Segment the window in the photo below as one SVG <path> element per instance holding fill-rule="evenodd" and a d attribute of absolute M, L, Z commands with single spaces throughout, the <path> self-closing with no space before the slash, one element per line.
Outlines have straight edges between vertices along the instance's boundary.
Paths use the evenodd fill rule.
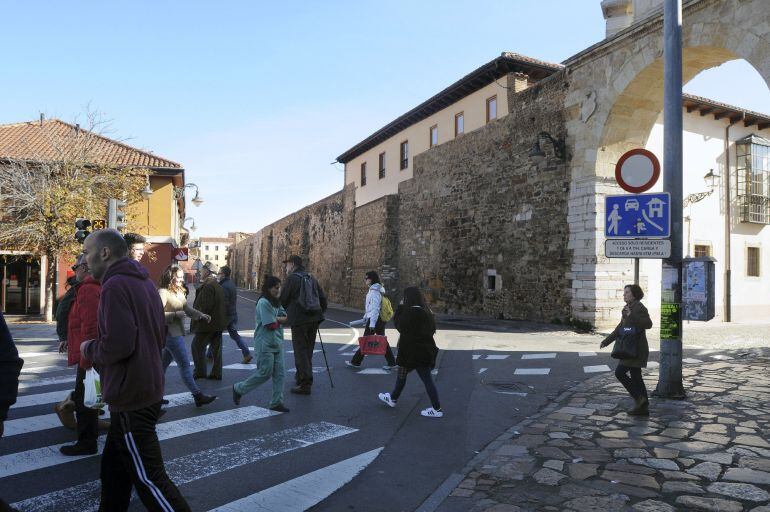
<path fill-rule="evenodd" d="M 438 129 L 437 125 L 433 125 L 435 126 L 430 127 L 430 143 L 429 145 L 431 148 L 437 145 L 438 145 Z"/>
<path fill-rule="evenodd" d="M 497 95 L 491 97 L 486 100 L 486 121 L 487 123 L 497 118 Z"/>
<path fill-rule="evenodd" d="M 698 258 L 701 257 L 707 257 L 711 256 L 711 246 L 707 245 L 702 245 L 696 244 L 694 247 L 694 257 Z"/>
<path fill-rule="evenodd" d="M 403 170 L 408 168 L 408 140 L 400 143 L 400 169 Z"/>
<path fill-rule="evenodd" d="M 379 154 L 379 179 L 383 179 L 385 177 L 386 173 L 386 163 L 385 152 L 383 152 Z"/>
<path fill-rule="evenodd" d="M 362 187 L 366 185 L 366 162 L 362 162 L 360 168 L 360 179 L 361 185 Z"/>
<path fill-rule="evenodd" d="M 215 251 L 219 251 L 219 246 L 217 245 L 215 245 L 214 249 Z"/>
<path fill-rule="evenodd" d="M 214 258 L 216 260 L 220 259 L 219 258 L 219 255 L 215 255 Z"/>
<path fill-rule="evenodd" d="M 209 245 L 206 245 L 205 248 L 206 251 L 209 251 Z"/>
<path fill-rule="evenodd" d="M 750 277 L 760 277 L 760 247 L 747 247 L 747 271 L 746 275 Z"/>
<path fill-rule="evenodd" d="M 736 168 L 738 187 L 738 198 L 740 218 L 742 222 L 766 224 L 770 224 L 770 141 L 754 135 L 750 135 L 736 142 Z"/>
<path fill-rule="evenodd" d="M 461 112 L 455 115 L 455 137 L 456 137 L 463 134 L 464 132 L 464 114 L 465 113 Z"/>

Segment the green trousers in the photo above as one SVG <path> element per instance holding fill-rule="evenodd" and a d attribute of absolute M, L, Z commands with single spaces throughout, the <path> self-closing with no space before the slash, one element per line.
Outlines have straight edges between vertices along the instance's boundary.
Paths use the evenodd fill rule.
<path fill-rule="evenodd" d="M 237 382 L 234 386 L 235 391 L 240 395 L 244 395 L 268 380 L 272 378 L 272 395 L 269 407 L 274 407 L 283 402 L 283 387 L 285 375 L 284 357 L 283 350 L 279 352 L 260 352 L 257 356 L 257 369 L 251 376 L 241 382 Z"/>

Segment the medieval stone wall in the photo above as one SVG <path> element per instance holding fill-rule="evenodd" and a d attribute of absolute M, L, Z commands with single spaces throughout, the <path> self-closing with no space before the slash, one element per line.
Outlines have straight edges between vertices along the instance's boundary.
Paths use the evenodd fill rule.
<path fill-rule="evenodd" d="M 562 73 L 511 96 L 510 115 L 415 157 L 414 179 L 401 183 L 399 190 L 399 268 L 401 285 L 420 285 L 438 312 L 512 319 L 549 320 L 570 318 L 570 283 L 565 279 L 571 264 L 567 247 L 569 228 L 566 222 L 569 178 L 566 161 L 555 157 L 551 144 L 540 141 L 549 158 L 538 165 L 528 157 L 539 131 L 547 131 L 556 139 L 564 136 L 563 105 L 567 83 Z"/>

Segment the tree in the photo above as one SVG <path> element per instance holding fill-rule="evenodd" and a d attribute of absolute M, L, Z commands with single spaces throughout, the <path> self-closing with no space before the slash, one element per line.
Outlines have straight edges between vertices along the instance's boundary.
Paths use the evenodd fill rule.
<path fill-rule="evenodd" d="M 29 124 L 34 129 L 39 130 L 20 142 L 15 155 L 0 162 L 0 246 L 46 256 L 48 263 L 44 313 L 47 321 L 52 321 L 57 266 L 60 258 L 73 258 L 81 250 L 74 238 L 74 223 L 77 218 L 105 218 L 108 199 L 112 197 L 123 198 L 130 203 L 139 200 L 146 170 L 118 164 L 113 153 L 117 143 L 103 136 L 109 124 L 98 112 L 89 111 L 86 115 L 86 129 L 54 119 Z"/>

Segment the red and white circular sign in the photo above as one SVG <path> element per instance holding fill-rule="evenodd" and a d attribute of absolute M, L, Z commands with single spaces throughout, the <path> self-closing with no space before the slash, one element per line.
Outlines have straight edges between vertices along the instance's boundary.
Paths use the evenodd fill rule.
<path fill-rule="evenodd" d="M 617 183 L 625 190 L 632 193 L 642 193 L 652 188 L 657 181 L 660 175 L 660 163 L 656 156 L 651 152 L 645 149 L 638 148 L 630 150 L 623 154 L 617 163 L 615 169 L 615 175 Z"/>

